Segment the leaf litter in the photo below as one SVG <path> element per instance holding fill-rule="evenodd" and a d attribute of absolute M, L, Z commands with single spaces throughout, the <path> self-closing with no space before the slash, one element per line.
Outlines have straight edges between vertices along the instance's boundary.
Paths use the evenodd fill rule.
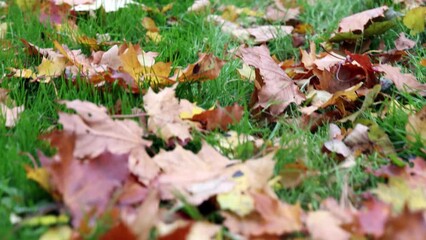
<path fill-rule="evenodd" d="M 334 35 L 322 44 L 322 52 L 317 51 L 316 44 L 312 42 L 307 50 L 301 48 L 299 58 L 281 60 L 271 55 L 268 43 L 279 37 L 291 35 L 295 46 L 311 26 L 300 22 L 298 18 L 303 9 L 277 0 L 263 12 L 231 5 L 218 7 L 207 1 L 196 1 L 187 9 L 188 14 L 202 14 L 219 10 L 223 15 L 206 14 L 206 21 L 217 24 L 223 33 L 231 35 L 243 44 L 227 54 L 241 60 L 243 67 L 238 70 L 242 78 L 250 79 L 254 90 L 244 105 L 215 106 L 205 109 L 186 99 L 179 99 L 176 90 L 179 84 L 215 80 L 229 59 L 221 59 L 208 52 L 200 53 L 197 61 L 181 67 L 156 60 L 160 53 L 143 50 L 140 45 L 128 42 L 100 45 L 109 41 L 73 36 L 76 41 L 91 48 L 91 54 L 87 55 L 80 49 L 73 49 L 54 40 L 49 48 L 42 48 L 22 39 L 27 54 L 38 61 L 38 65 L 25 68 L 9 67 L 8 78 L 30 79 L 31 84 L 52 84 L 61 78 L 76 83 L 77 77 L 107 92 L 106 85 L 117 83 L 134 94 L 142 95 L 144 108 L 139 110 L 140 122 L 134 121 L 134 115 L 122 115 L 127 119 L 116 119 L 105 107 L 81 100 L 60 100 L 68 112 L 58 112 L 60 127 L 41 136 L 57 152 L 50 156 L 38 152 L 41 166 L 26 167 L 27 176 L 49 192 L 71 218 L 70 226 L 51 227 L 42 237 L 84 238 L 94 231 L 98 223 L 108 218 L 107 227 L 101 238 L 149 239 L 154 231 L 158 239 L 222 239 L 225 232 L 229 238 L 254 239 L 274 239 L 298 236 L 315 239 L 418 239 L 426 230 L 426 222 L 422 216 L 426 210 L 426 197 L 424 191 L 425 156 L 404 156 L 376 121 L 365 117 L 363 113 L 370 110 L 379 118 L 375 106 L 389 99 L 389 90 L 396 95 L 409 94 L 421 98 L 426 95 L 425 83 L 401 67 L 408 51 L 420 44 L 401 33 L 395 41 L 395 49 L 386 52 L 380 48 L 357 53 L 351 46 L 361 43 L 369 49 L 368 37 L 382 34 L 392 26 L 391 21 L 401 21 L 392 16 L 394 10 L 384 6 L 351 15 L 341 20 Z M 306 179 L 316 174 L 301 161 L 285 164 L 279 172 L 275 171 L 277 151 L 285 147 L 257 137 L 236 132 L 234 127 L 244 118 L 276 125 L 281 119 L 313 132 L 321 125 L 329 125 L 330 139 L 323 143 L 323 150 L 342 172 L 355 168 L 364 157 L 376 154 L 384 161 L 378 169 L 363 168 L 367 173 L 384 181 L 352 199 L 342 191 L 341 203 L 330 197 L 322 199 L 320 206 L 313 208 L 283 201 L 276 194 L 277 187 L 296 188 Z M 108 13 L 124 8 L 133 1 L 52 1 L 43 1 L 39 21 L 61 27 L 66 22 L 77 31 L 77 25 L 72 16 L 78 12 L 92 12 L 102 8 Z M 425 154 L 425 107 L 409 115 L 405 130 L 408 148 L 422 143 L 421 152 Z M 424 20 L 419 17 L 425 10 L 414 1 L 395 1 L 408 8 L 402 21 L 413 37 L 424 29 Z M 8 95 L 8 90 L 0 89 L 1 112 L 7 127 L 13 127 L 22 111 Z M 140 18 L 148 40 L 158 44 L 162 42 L 161 30 L 151 17 Z M 189 147 L 200 135 L 229 131 L 217 147 L 202 138 L 197 152 Z M 224 148 L 233 151 L 243 143 L 249 143 L 259 154 L 241 160 L 234 154 L 225 154 Z M 245 26 L 241 19 L 246 16 L 268 22 L 264 25 Z M 156 138 L 166 144 L 159 149 L 155 146 Z M 36 2 L 21 3 L 17 5 L 24 9 Z M 289 108 L 297 109 L 298 115 L 288 114 Z M 205 205 L 215 218 L 205 215 Z"/>

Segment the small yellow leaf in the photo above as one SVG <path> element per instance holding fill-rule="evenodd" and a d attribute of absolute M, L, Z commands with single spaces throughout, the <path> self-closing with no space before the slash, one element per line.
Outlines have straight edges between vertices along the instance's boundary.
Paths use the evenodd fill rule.
<path fill-rule="evenodd" d="M 52 189 L 52 187 L 49 180 L 49 173 L 43 168 L 32 168 L 27 165 L 23 166 L 25 167 L 26 174 L 28 179 L 30 179 L 36 182 L 44 189 L 48 192 L 50 193 Z"/>
<path fill-rule="evenodd" d="M 150 32 L 159 32 L 159 30 L 154 21 L 154 20 L 148 17 L 144 17 L 146 18 L 143 18 L 142 23 L 143 27 L 149 31 Z"/>
<path fill-rule="evenodd" d="M 157 44 L 162 40 L 162 36 L 157 32 L 154 32 L 148 31 L 146 34 L 147 37 L 152 41 Z"/>
<path fill-rule="evenodd" d="M 65 68 L 65 62 L 62 58 L 58 58 L 54 61 L 44 58 L 43 58 L 42 62 L 37 68 L 38 71 L 37 78 L 44 78 L 44 82 L 50 82 L 52 78 L 60 76 L 64 72 Z"/>
<path fill-rule="evenodd" d="M 53 227 L 47 230 L 40 238 L 40 240 L 66 240 L 71 239 L 72 231 L 72 230 L 70 227 L 66 225 L 62 225 L 62 226 Z"/>
<path fill-rule="evenodd" d="M 254 81 L 255 79 L 255 73 L 254 69 L 250 67 L 246 64 L 244 64 L 243 63 L 242 68 L 237 69 L 238 72 L 242 79 L 248 79 L 250 81 Z"/>
<path fill-rule="evenodd" d="M 248 179 L 247 179 L 246 175 L 242 175 L 233 178 L 236 184 L 230 192 L 218 194 L 216 198 L 222 210 L 229 210 L 233 212 L 242 217 L 247 215 L 254 210 L 254 200 L 246 191 L 249 187 Z"/>
<path fill-rule="evenodd" d="M 426 7 L 419 7 L 412 9 L 406 13 L 405 17 L 404 15 L 403 21 L 404 25 L 408 27 L 411 31 L 410 33 L 413 35 L 416 34 L 423 32 L 425 27 L 426 9 Z"/>

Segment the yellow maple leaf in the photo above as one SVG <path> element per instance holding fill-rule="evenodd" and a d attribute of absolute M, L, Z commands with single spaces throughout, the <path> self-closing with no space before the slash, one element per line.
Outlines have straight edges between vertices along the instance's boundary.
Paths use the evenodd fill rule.
<path fill-rule="evenodd" d="M 404 25 L 408 27 L 411 31 L 410 33 L 413 35 L 416 34 L 423 32 L 425 27 L 426 11 L 426 7 L 417 7 L 407 12 L 403 19 L 403 21 Z"/>
<path fill-rule="evenodd" d="M 65 68 L 65 63 L 64 59 L 60 58 L 56 58 L 55 61 L 50 60 L 45 58 L 43 58 L 41 63 L 37 68 L 38 72 L 37 77 L 39 79 L 44 79 L 43 83 L 44 82 L 50 82 L 52 78 L 60 76 L 64 72 Z"/>

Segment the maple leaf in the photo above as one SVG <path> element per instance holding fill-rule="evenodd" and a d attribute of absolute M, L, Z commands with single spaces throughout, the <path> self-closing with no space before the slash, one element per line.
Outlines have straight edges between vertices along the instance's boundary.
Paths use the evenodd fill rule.
<path fill-rule="evenodd" d="M 14 127 L 19 119 L 19 118 L 21 114 L 24 110 L 24 106 L 16 106 L 15 102 L 8 96 L 9 92 L 8 90 L 1 88 L 0 89 L 0 117 L 2 117 L 5 121 L 5 126 L 8 127 Z"/>
<path fill-rule="evenodd" d="M 385 225 L 389 218 L 391 214 L 391 209 L 389 205 L 374 198 L 364 202 L 363 201 L 362 208 L 358 213 L 356 218 L 359 224 L 360 231 L 364 234 L 370 234 L 376 237 L 380 237 L 384 234 L 385 230 Z"/>
<path fill-rule="evenodd" d="M 224 66 L 225 62 L 212 54 L 203 53 L 199 55 L 199 59 L 194 64 L 189 64 L 186 68 L 177 70 L 174 75 L 170 79 L 170 80 L 182 82 L 189 81 L 205 80 L 206 79 L 210 80 L 214 79 L 218 77 L 223 66 Z"/>
<path fill-rule="evenodd" d="M 255 102 L 254 108 L 261 107 L 269 110 L 272 115 L 277 115 L 283 112 L 290 103 L 300 104 L 305 98 L 305 97 L 294 83 L 280 67 L 274 61 L 270 56 L 270 52 L 266 46 L 262 45 L 263 46 L 249 48 L 243 47 L 238 50 L 239 57 L 247 64 L 256 68 L 255 90 L 252 98 L 256 99 Z"/>
<path fill-rule="evenodd" d="M 234 23 L 227 21 L 220 16 L 214 15 L 209 15 L 207 19 L 217 25 L 221 26 L 221 30 L 226 33 L 230 34 L 241 41 L 247 41 L 251 39 L 256 43 L 262 43 L 267 42 L 280 36 L 286 35 L 291 33 L 294 27 L 290 26 L 278 26 L 268 25 L 252 27 L 248 28 L 244 28 Z"/>
<path fill-rule="evenodd" d="M 171 138 L 175 137 L 183 141 L 192 139 L 189 131 L 192 126 L 191 122 L 187 120 L 184 120 L 180 117 L 182 113 L 188 112 L 192 112 L 191 109 L 196 109 L 197 107 L 185 99 L 178 100 L 175 95 L 176 84 L 172 87 L 166 88 L 157 93 L 150 89 L 148 91 L 144 96 L 144 108 L 149 116 L 148 123 L 148 130 L 156 134 L 167 142 Z"/>
<path fill-rule="evenodd" d="M 421 96 L 426 96 L 426 84 L 423 84 L 417 81 L 415 77 L 411 74 L 405 73 L 401 73 L 401 69 L 399 67 L 395 67 L 387 64 L 380 64 L 375 66 L 376 69 L 380 72 L 384 73 L 384 77 L 390 80 L 394 83 L 396 88 L 401 91 L 414 92 L 418 92 Z"/>
<path fill-rule="evenodd" d="M 275 5 L 273 6 L 268 6 L 266 10 L 265 17 L 266 20 L 273 21 L 277 21 L 286 22 L 290 20 L 294 20 L 297 19 L 297 18 L 300 13 L 300 12 L 299 8 L 284 8 L 280 3 L 280 7 L 277 3 L 280 1 L 275 1 Z"/>
<path fill-rule="evenodd" d="M 211 5 L 209 0 L 195 0 L 193 4 L 187 10 L 187 12 L 199 12 L 204 10 Z"/>
<path fill-rule="evenodd" d="M 76 147 L 74 153 L 75 158 L 93 158 L 106 151 L 116 154 L 129 154 L 129 169 L 135 174 L 139 171 L 143 171 L 143 178 L 140 174 L 140 181 L 146 184 L 157 174 L 159 169 L 151 160 L 144 148 L 150 146 L 150 141 L 142 139 L 145 134 L 143 130 L 135 121 L 129 120 L 113 120 L 107 114 L 107 110 L 103 107 L 99 107 L 92 103 L 88 102 L 83 102 L 78 99 L 73 101 L 62 101 L 67 107 L 76 111 L 78 115 L 63 113 L 59 113 L 59 121 L 63 126 L 64 130 L 76 135 Z"/>
<path fill-rule="evenodd" d="M 53 132 L 44 138 L 49 140 L 52 146 L 58 148 L 58 153 L 50 159 L 42 154 L 39 155 L 42 166 L 50 173 L 52 185 L 63 200 L 65 204 L 72 214 L 74 227 L 79 226 L 85 215 L 94 210 L 95 216 L 100 216 L 106 208 L 115 189 L 120 187 L 129 174 L 126 164 L 122 164 L 128 159 L 128 154 L 115 154 L 105 151 L 101 152 L 94 158 L 88 158 L 86 162 L 75 158 L 74 150 L 77 150 L 75 143 L 76 136 L 65 132 Z"/>
<path fill-rule="evenodd" d="M 351 235 L 346 231 L 341 228 L 342 221 L 338 218 L 328 211 L 322 210 L 318 210 L 320 211 L 310 212 L 307 215 L 306 224 L 309 231 L 313 239 L 324 240 L 330 239 L 343 240 L 349 240 Z"/>
<path fill-rule="evenodd" d="M 426 7 L 422 6 L 423 7 L 419 7 L 409 10 L 406 14 L 403 19 L 403 21 L 404 25 L 408 27 L 411 31 L 410 33 L 413 35 L 416 34 L 423 32 L 425 28 L 425 20 L 424 16 L 426 13 Z"/>
<path fill-rule="evenodd" d="M 420 142 L 424 145 L 422 146 L 426 146 L 426 107 L 423 107 L 420 111 L 413 115 L 409 116 L 408 121 L 406 125 L 407 140 L 411 142 L 415 142 L 416 140 L 416 136 L 419 136 Z"/>
<path fill-rule="evenodd" d="M 302 222 L 301 218 L 303 211 L 299 205 L 292 205 L 282 202 L 275 196 L 270 193 L 264 192 L 253 192 L 251 194 L 254 200 L 255 212 L 242 218 L 227 212 L 221 212 L 225 219 L 224 225 L 232 232 L 241 234 L 248 237 L 266 235 L 279 236 L 283 234 L 302 230 Z"/>
<path fill-rule="evenodd" d="M 416 44 L 416 42 L 411 40 L 407 38 L 403 32 L 399 34 L 399 36 L 395 41 L 395 48 L 400 51 L 409 49 L 413 48 Z"/>
<path fill-rule="evenodd" d="M 426 234 L 426 223 L 424 217 L 424 212 L 416 211 L 418 212 L 410 212 L 408 209 L 404 209 L 403 213 L 396 216 L 391 217 L 387 222 L 385 227 L 384 234 L 379 240 L 392 239 L 406 239 L 421 240 Z"/>
<path fill-rule="evenodd" d="M 180 193 L 190 203 L 197 205 L 201 204 L 205 200 L 219 193 L 231 190 L 234 184 L 225 173 L 226 167 L 230 165 L 234 162 L 224 157 L 213 148 L 205 143 L 203 143 L 201 150 L 196 154 L 184 149 L 179 145 L 172 151 L 168 152 L 162 151 L 152 159 L 160 168 L 162 172 L 158 177 L 158 183 L 162 199 L 172 199 L 176 197 L 174 193 Z"/>
<path fill-rule="evenodd" d="M 387 6 L 382 6 L 380 7 L 364 11 L 344 18 L 340 21 L 339 25 L 338 32 L 348 32 L 359 31 L 363 32 L 365 27 L 369 21 L 373 20 L 374 18 L 383 17 L 388 8 Z"/>
<path fill-rule="evenodd" d="M 58 59 L 55 62 L 45 58 L 43 58 L 41 63 L 37 68 L 38 71 L 36 79 L 40 81 L 42 78 L 42 81 L 48 83 L 50 82 L 52 78 L 54 78 L 58 77 L 62 75 L 65 69 L 65 61 L 62 59 Z"/>
<path fill-rule="evenodd" d="M 207 110 L 201 113 L 194 115 L 191 119 L 192 121 L 196 121 L 201 123 L 202 127 L 210 131 L 218 128 L 225 131 L 228 129 L 228 125 L 236 123 L 240 121 L 243 115 L 243 111 L 244 111 L 243 107 L 239 106 L 237 103 L 232 106 L 224 107 L 219 106 L 218 108 L 211 110 Z"/>

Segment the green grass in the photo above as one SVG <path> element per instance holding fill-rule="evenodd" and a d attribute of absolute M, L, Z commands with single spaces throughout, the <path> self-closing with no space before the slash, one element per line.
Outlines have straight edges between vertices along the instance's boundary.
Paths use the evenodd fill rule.
<path fill-rule="evenodd" d="M 186 9 L 193 3 L 189 0 L 176 2 L 172 10 L 163 15 L 144 11 L 140 8 L 135 7 L 123 9 L 115 13 L 96 12 L 97 18 L 93 19 L 84 14 L 78 16 L 78 25 L 82 34 L 91 37 L 96 37 L 96 33 L 109 33 L 113 41 L 125 41 L 140 44 L 145 51 L 159 52 L 158 61 L 172 61 L 175 66 L 184 66 L 195 61 L 199 52 L 211 52 L 228 61 L 217 79 L 197 84 L 181 84 L 177 90 L 178 97 L 188 99 L 208 109 L 218 101 L 223 107 L 236 102 L 247 107 L 253 87 L 251 83 L 241 80 L 235 69 L 241 66 L 241 61 L 223 55 L 225 46 L 231 49 L 241 44 L 219 30 L 221 29 L 205 21 L 205 14 L 186 13 Z M 132 107 L 141 107 L 143 97 L 129 93 L 115 85 L 109 91 L 102 91 L 84 83 L 72 84 L 66 79 L 58 79 L 54 85 L 33 83 L 17 78 L 4 78 L 0 86 L 9 89 L 11 97 L 19 104 L 24 104 L 26 109 L 15 127 L 9 129 L 0 124 L 0 228 L 5 239 L 36 239 L 45 231 L 46 227 L 17 227 L 12 225 L 9 220 L 11 213 L 28 216 L 36 214 L 40 207 L 52 202 L 52 198 L 32 181 L 27 180 L 23 165 L 32 163 L 27 153 L 36 158 L 38 149 L 45 151 L 49 148 L 38 139 L 39 135 L 48 131 L 57 124 L 57 111 L 64 108 L 57 103 L 57 99 L 81 99 L 101 104 L 111 109 L 117 101 L 121 101 L 123 113 L 130 113 Z M 279 138 L 283 148 L 277 154 L 277 171 L 285 163 L 303 160 L 310 169 L 319 173 L 305 180 L 297 188 L 289 190 L 278 190 L 278 194 L 283 200 L 293 203 L 300 202 L 304 208 L 317 208 L 322 199 L 329 197 L 340 198 L 344 176 L 348 177 L 349 184 L 357 194 L 374 185 L 377 180 L 365 173 L 365 168 L 376 168 L 384 161 L 380 156 L 374 155 L 359 157 L 357 166 L 349 170 L 338 170 L 336 161 L 321 152 L 322 145 L 328 138 L 328 127 L 322 127 L 314 133 L 287 123 L 283 118 L 273 125 L 244 116 L 242 121 L 231 128 L 241 133 L 259 136 L 265 140 Z M 73 49 L 83 48 L 66 35 L 57 34 L 53 28 L 44 26 L 38 22 L 38 14 L 29 11 L 23 12 L 14 4 L 10 4 L 9 10 L 3 21 L 11 23 L 5 39 L 12 47 L 0 53 L 0 75 L 6 74 L 8 67 L 20 68 L 37 66 L 41 60 L 26 55 L 20 40 L 22 38 L 41 47 L 53 47 L 53 40 L 57 40 Z M 391 1 L 319 1 L 313 6 L 309 6 L 306 1 L 300 0 L 299 5 L 303 8 L 300 20 L 313 26 L 315 32 L 307 37 L 306 49 L 310 40 L 319 43 L 328 38 L 336 28 L 340 19 L 353 13 L 381 5 L 385 3 L 391 5 Z M 408 149 L 405 145 L 405 126 L 408 115 L 402 109 L 398 108 L 381 120 L 368 112 L 363 113 L 364 117 L 376 121 L 386 132 L 397 149 L 402 149 L 401 156 L 407 157 L 422 154 L 419 146 Z M 282 60 L 290 58 L 298 58 L 299 50 L 292 47 L 290 37 L 282 37 L 267 44 L 273 54 Z M 145 30 L 141 24 L 141 20 L 146 15 L 155 20 L 160 29 L 163 40 L 158 45 L 145 40 Z M 425 68 L 416 66 L 420 58 L 426 58 L 426 50 L 419 47 L 409 55 L 409 63 L 414 67 L 407 69 L 424 81 L 426 74 Z M 390 97 L 402 104 L 409 104 L 419 109 L 426 104 L 420 96 L 395 94 Z M 404 26 L 398 25 L 381 37 L 392 48 L 391 44 L 401 31 L 409 32 Z M 243 7 L 256 7 L 264 8 L 268 5 L 263 1 L 233 1 L 229 0 L 224 2 Z M 213 132 L 206 135 L 201 133 L 196 134 L 213 144 L 217 143 L 215 136 L 221 132 Z M 163 6 L 170 1 L 142 1 L 148 6 L 154 7 Z M 180 25 L 172 26 L 167 24 L 167 16 L 176 16 Z M 382 106 L 376 106 L 382 109 L 390 104 L 390 100 L 386 100 Z M 250 151 L 249 147 L 240 151 L 243 157 L 245 152 Z M 421 41 L 423 34 L 418 37 L 417 41 Z"/>

